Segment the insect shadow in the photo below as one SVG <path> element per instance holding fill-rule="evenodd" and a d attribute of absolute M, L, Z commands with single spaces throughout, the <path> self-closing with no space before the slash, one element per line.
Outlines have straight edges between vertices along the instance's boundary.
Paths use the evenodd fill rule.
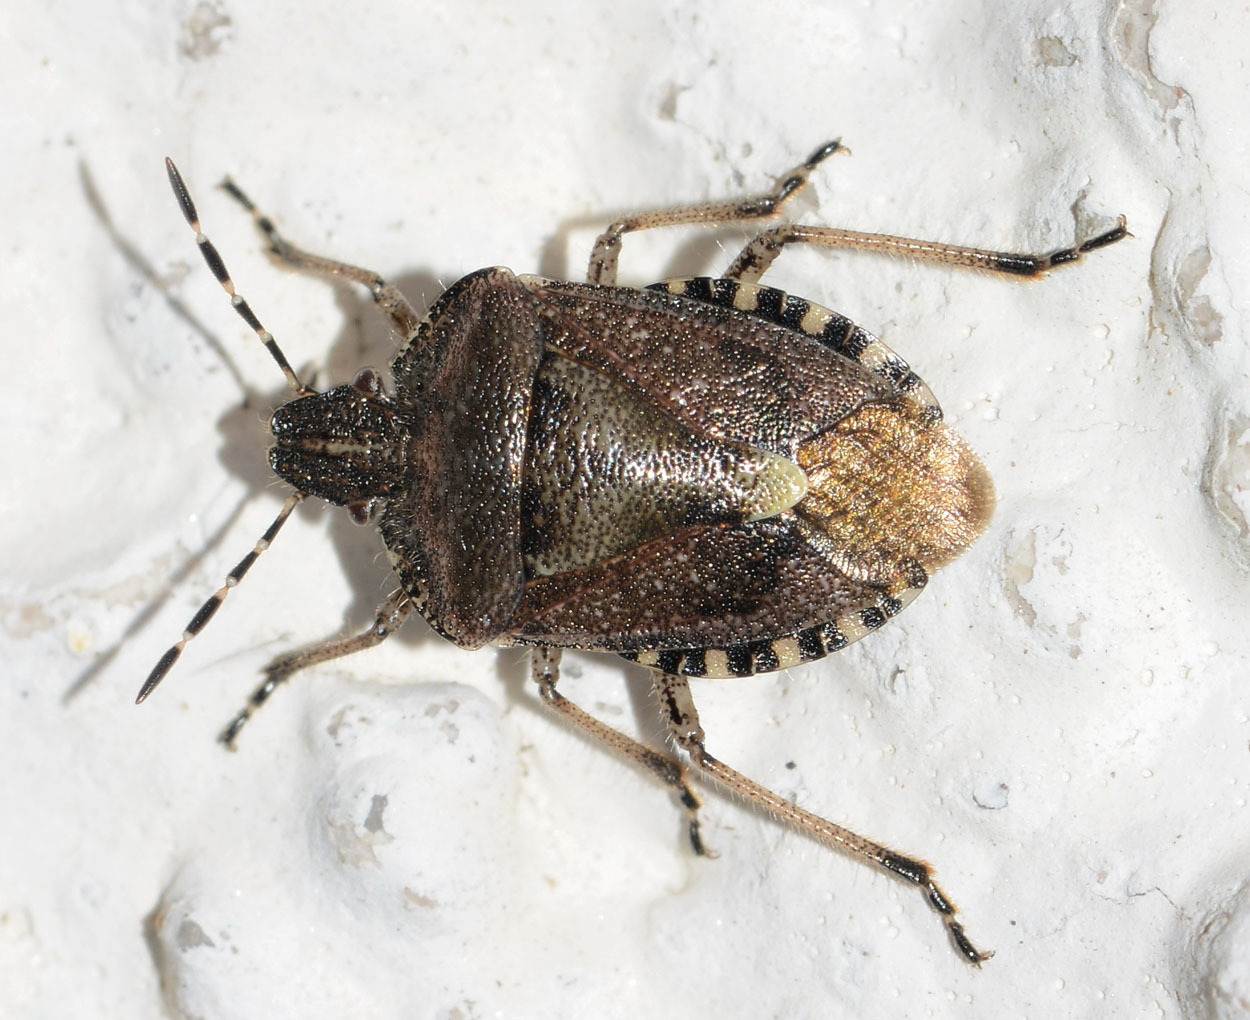
<path fill-rule="evenodd" d="M 218 357 L 242 392 L 246 392 L 246 385 L 224 343 L 218 337 L 170 287 L 169 282 L 136 244 L 119 229 L 87 161 L 80 158 L 78 165 L 79 181 L 87 207 L 124 261 L 137 278 L 161 296 L 176 318 L 185 323 Z M 244 505 L 240 504 L 232 510 L 203 545 L 171 575 L 163 592 L 150 600 L 126 627 L 118 639 L 98 654 L 72 681 L 62 696 L 62 704 L 70 703 L 112 664 L 121 650 L 158 615 L 184 580 L 196 573 L 200 566 L 217 547 L 241 517 Z"/>

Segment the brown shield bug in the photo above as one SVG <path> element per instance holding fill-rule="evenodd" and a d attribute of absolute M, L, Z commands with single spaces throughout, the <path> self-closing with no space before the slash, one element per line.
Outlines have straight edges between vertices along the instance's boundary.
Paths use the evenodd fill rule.
<path fill-rule="evenodd" d="M 208 265 L 285 374 L 297 397 L 273 413 L 270 465 L 295 490 L 262 538 L 198 612 L 152 671 L 137 698 L 146 699 L 267 546 L 300 500 L 312 496 L 346 508 L 357 522 L 376 521 L 399 583 L 367 631 L 295 652 L 268 664 L 263 682 L 221 737 L 230 746 L 251 714 L 295 671 L 378 644 L 416 610 L 445 638 L 468 649 L 486 644 L 531 646 L 533 678 L 544 702 L 582 730 L 652 771 L 674 789 L 688 812 L 692 846 L 703 850 L 688 765 L 822 843 L 854 855 L 920 888 L 966 960 L 977 965 L 992 955 L 974 947 L 928 865 L 799 808 L 709 754 L 686 678 L 750 677 L 820 659 L 883 625 L 918 595 L 932 572 L 961 554 L 985 530 L 995 502 L 990 475 L 962 439 L 947 427 L 930 389 L 878 339 L 836 312 L 756 283 L 786 244 L 801 243 L 874 251 L 1031 278 L 1127 236 L 1124 221 L 1074 247 L 1042 255 L 1012 254 L 818 226 L 782 225 L 758 234 L 720 277 L 668 281 L 643 290 L 614 285 L 622 235 L 658 226 L 772 219 L 840 143 L 823 145 L 763 195 L 625 218 L 599 235 L 584 285 L 485 268 L 456 282 L 420 317 L 398 290 L 373 272 L 308 254 L 290 245 L 232 182 L 224 188 L 252 213 L 273 257 L 290 268 L 363 284 L 405 343 L 391 367 L 391 391 L 367 368 L 349 383 L 319 394 L 302 384 L 274 340 L 236 290 L 173 163 L 166 161 L 171 185 Z M 563 648 L 610 651 L 648 667 L 676 752 L 655 750 L 589 716 L 556 689 Z"/>

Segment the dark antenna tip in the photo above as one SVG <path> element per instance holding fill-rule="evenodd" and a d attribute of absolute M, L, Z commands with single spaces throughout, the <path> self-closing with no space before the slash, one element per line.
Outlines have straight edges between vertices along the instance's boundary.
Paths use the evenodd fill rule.
<path fill-rule="evenodd" d="M 165 157 L 165 164 L 168 177 L 171 186 L 186 221 L 199 233 L 198 213 L 179 171 L 170 157 Z"/>
<path fill-rule="evenodd" d="M 136 705 L 143 703 L 164 678 L 180 655 L 186 641 L 185 637 L 167 650 L 152 670 L 142 686 L 135 700 Z"/>

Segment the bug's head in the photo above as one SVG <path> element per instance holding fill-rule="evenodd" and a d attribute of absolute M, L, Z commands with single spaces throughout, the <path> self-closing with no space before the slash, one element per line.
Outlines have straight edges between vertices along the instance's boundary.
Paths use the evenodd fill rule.
<path fill-rule="evenodd" d="M 274 472 L 299 491 L 349 509 L 357 521 L 367 520 L 376 504 L 401 487 L 404 468 L 405 431 L 398 419 L 396 408 L 384 395 L 376 372 L 364 368 L 350 384 L 296 398 L 275 410 L 270 425 L 276 443 L 269 450 L 269 462 Z"/>

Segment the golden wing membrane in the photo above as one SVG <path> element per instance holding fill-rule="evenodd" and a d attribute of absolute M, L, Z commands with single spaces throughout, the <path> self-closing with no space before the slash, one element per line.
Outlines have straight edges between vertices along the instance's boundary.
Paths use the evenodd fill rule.
<path fill-rule="evenodd" d="M 917 562 L 928 574 L 959 556 L 986 530 L 995 504 L 994 487 L 987 470 L 962 438 L 911 400 L 900 398 L 865 404 L 820 435 L 800 445 L 796 460 L 808 477 L 808 493 L 795 509 L 809 540 L 823 548 L 838 568 L 850 578 L 891 588 L 903 584 Z"/>

